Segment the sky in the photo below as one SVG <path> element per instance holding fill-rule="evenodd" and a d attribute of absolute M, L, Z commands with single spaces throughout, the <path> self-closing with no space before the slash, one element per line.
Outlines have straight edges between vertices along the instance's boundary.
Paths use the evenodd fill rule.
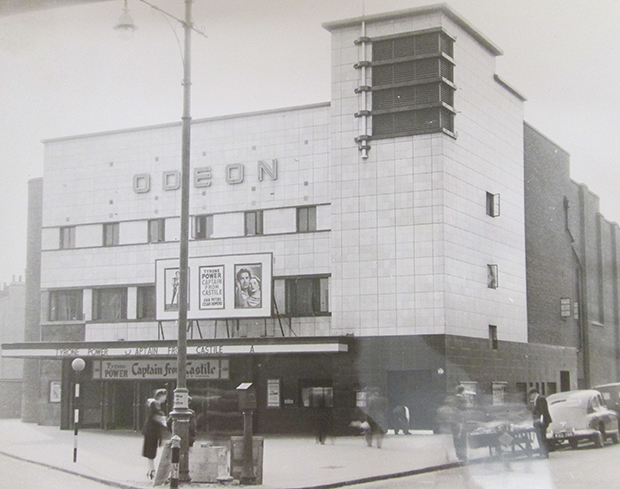
<path fill-rule="evenodd" d="M 123 0 L 88 1 L 55 8 L 12 13 L 2 8 L 14 0 L 0 0 L 0 285 L 25 276 L 26 261 L 27 189 L 29 179 L 43 176 L 44 148 L 42 140 L 180 121 L 182 110 L 181 26 L 137 0 L 128 0 L 128 8 L 138 28 L 131 39 L 121 39 L 113 28 L 122 12 Z M 609 221 L 620 223 L 620 167 L 617 163 L 620 146 L 620 98 L 615 86 L 620 78 L 620 58 L 614 49 L 620 45 L 620 0 L 450 0 L 449 5 L 504 52 L 496 61 L 496 73 L 526 97 L 525 120 L 571 154 L 571 177 L 599 195 L 601 212 Z M 330 34 L 320 24 L 331 21 L 437 3 L 430 0 L 194 0 L 194 23 L 208 38 L 195 35 L 192 41 L 192 114 L 193 119 L 324 102 L 330 100 Z M 183 0 L 149 0 L 177 17 L 183 17 Z"/>

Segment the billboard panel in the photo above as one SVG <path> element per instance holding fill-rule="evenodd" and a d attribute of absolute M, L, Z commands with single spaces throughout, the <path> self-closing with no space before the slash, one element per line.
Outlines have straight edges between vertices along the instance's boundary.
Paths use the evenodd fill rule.
<path fill-rule="evenodd" d="M 198 257 L 188 258 L 188 319 L 248 318 L 265 317 L 271 316 L 272 294 L 272 253 L 267 253 L 256 254 Z M 178 318 L 178 302 L 179 272 L 178 259 L 156 260 L 156 280 L 157 320 L 173 320 Z"/>

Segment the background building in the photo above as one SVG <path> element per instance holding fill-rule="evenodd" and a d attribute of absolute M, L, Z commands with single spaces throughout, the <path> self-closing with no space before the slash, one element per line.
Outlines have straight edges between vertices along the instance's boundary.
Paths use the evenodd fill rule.
<path fill-rule="evenodd" d="M 530 384 L 548 393 L 617 379 L 618 305 L 616 226 L 599 217 L 596 197 L 570 180 L 567 154 L 523 121 L 523 96 L 495 74 L 495 59 L 502 51 L 449 8 L 440 5 L 325 24 L 332 35 L 332 99 L 330 103 L 193 121 L 192 160 L 188 385 L 202 431 L 229 432 L 242 428 L 234 388 L 245 380 L 257 384 L 259 407 L 254 425 L 259 432 L 297 432 L 310 430 L 315 406 L 326 404 L 331 407 L 334 431 L 344 433 L 367 388 L 378 387 L 392 406 L 408 404 L 414 428 L 433 428 L 435 409 L 454 386 L 463 382 L 482 399 L 497 403 L 522 397 Z M 40 321 L 33 321 L 26 343 L 4 344 L 4 355 L 27 358 L 25 398 L 36 399 L 37 410 L 23 418 L 70 427 L 72 373 L 69 362 L 78 355 L 88 362 L 82 377 L 85 424 L 105 428 L 140 428 L 144 402 L 155 387 L 175 387 L 175 276 L 178 269 L 180 123 L 45 141 L 45 177 L 32 183 L 29 270 L 30 304 L 40 303 Z M 254 290 L 235 291 L 244 271 L 255 280 Z"/>
<path fill-rule="evenodd" d="M 13 281 L 9 284 L 3 284 L 0 294 L 0 334 L 2 343 L 20 342 L 24 340 L 25 315 L 25 284 L 20 276 L 17 280 L 13 276 Z M 12 358 L 0 358 L 0 418 L 19 418 L 21 414 L 21 401 L 23 360 Z"/>

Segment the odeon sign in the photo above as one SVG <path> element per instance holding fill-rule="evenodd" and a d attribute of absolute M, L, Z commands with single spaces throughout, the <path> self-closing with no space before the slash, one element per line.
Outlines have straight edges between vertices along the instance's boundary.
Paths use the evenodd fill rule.
<path fill-rule="evenodd" d="M 204 167 L 194 168 L 192 178 L 194 188 L 206 188 L 212 186 L 213 170 L 209 165 Z M 224 180 L 230 185 L 234 185 L 243 183 L 245 176 L 245 165 L 240 163 L 226 165 L 224 171 Z M 272 180 L 277 180 L 277 173 L 278 167 L 276 159 L 272 159 L 270 164 L 263 160 L 257 161 L 257 177 L 258 181 L 263 181 L 266 175 Z M 180 170 L 162 171 L 162 189 L 166 191 L 172 191 L 180 188 L 181 180 Z M 151 174 L 147 173 L 141 173 L 133 175 L 133 190 L 137 193 L 148 193 L 151 189 Z"/>

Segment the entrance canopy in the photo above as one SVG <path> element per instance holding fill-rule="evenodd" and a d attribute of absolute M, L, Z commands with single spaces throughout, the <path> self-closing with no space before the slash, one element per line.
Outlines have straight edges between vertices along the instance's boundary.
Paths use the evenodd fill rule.
<path fill-rule="evenodd" d="M 129 341 L 107 342 L 41 342 L 9 343 L 1 344 L 3 358 L 24 358 L 57 359 L 81 357 L 102 359 L 109 358 L 175 358 L 177 354 L 177 340 L 165 340 L 163 341 Z M 228 355 L 261 354 L 343 353 L 348 352 L 351 338 L 339 337 L 318 337 L 316 338 L 258 338 L 238 340 L 188 340 L 187 345 L 187 356 L 195 358 Z"/>

